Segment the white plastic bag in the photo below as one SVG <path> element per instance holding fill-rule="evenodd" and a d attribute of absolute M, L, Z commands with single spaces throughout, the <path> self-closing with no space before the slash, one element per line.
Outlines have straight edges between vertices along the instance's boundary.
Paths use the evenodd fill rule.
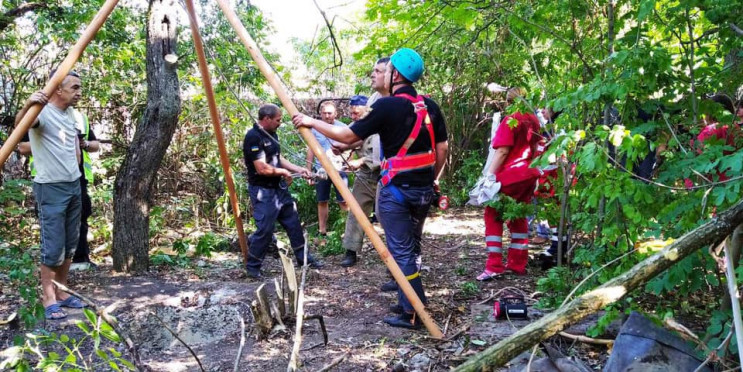
<path fill-rule="evenodd" d="M 491 200 L 498 200 L 498 193 L 501 187 L 501 183 L 496 181 L 495 175 L 490 174 L 486 176 L 480 177 L 474 188 L 469 193 L 470 200 L 466 203 L 469 205 L 480 206 Z"/>

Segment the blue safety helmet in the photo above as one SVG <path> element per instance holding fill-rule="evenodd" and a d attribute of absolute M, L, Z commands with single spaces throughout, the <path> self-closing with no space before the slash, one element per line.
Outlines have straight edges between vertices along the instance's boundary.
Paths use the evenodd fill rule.
<path fill-rule="evenodd" d="M 423 60 L 419 54 L 413 50 L 408 48 L 401 48 L 390 57 L 390 61 L 395 69 L 404 77 L 409 81 L 413 83 L 419 80 L 424 70 Z"/>
<path fill-rule="evenodd" d="M 355 95 L 350 98 L 350 106 L 366 106 L 369 98 L 363 95 Z"/>

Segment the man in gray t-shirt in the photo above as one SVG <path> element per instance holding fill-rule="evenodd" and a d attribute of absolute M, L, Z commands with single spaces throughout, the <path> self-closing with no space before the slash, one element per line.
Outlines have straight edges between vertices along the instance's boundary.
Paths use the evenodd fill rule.
<path fill-rule="evenodd" d="M 79 308 L 84 307 L 81 300 L 60 290 L 53 284 L 53 280 L 65 285 L 70 264 L 78 243 L 81 206 L 80 172 L 78 166 L 80 155 L 75 120 L 72 114 L 72 107 L 81 97 L 81 80 L 76 73 L 70 72 L 50 98 L 41 91 L 33 93 L 16 117 L 17 125 L 31 106 L 35 104 L 45 105 L 29 130 L 30 145 L 36 170 L 33 188 L 37 206 L 41 236 L 41 272 L 42 298 L 46 319 L 61 319 L 67 315 L 60 307 Z"/>
<path fill-rule="evenodd" d="M 318 227 L 320 235 L 324 236 L 327 232 L 327 222 L 329 214 L 329 203 L 331 186 L 336 191 L 336 200 L 343 211 L 347 210 L 346 204 L 342 197 L 330 179 L 323 179 L 317 181 L 315 185 L 317 201 L 318 217 Z M 321 145 L 326 155 L 340 175 L 343 181 L 347 184 L 347 174 L 341 170 L 344 166 L 344 161 L 342 155 L 334 155 L 332 148 L 334 141 L 332 141 L 317 131 L 313 131 L 313 134 Z M 321 104 L 321 114 L 323 121 L 336 126 L 346 126 L 343 122 L 336 120 L 337 114 L 335 105 L 329 101 Z M 308 148 L 306 162 L 308 170 L 312 171 L 313 160 L 317 169 L 322 169 L 321 165 L 310 148 Z"/>

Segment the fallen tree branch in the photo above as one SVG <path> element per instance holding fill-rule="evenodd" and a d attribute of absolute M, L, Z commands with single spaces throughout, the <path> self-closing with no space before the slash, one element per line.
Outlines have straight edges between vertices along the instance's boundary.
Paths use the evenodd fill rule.
<path fill-rule="evenodd" d="M 714 360 L 718 360 L 719 358 L 717 354 L 720 350 L 724 350 L 727 349 L 729 343 L 733 335 L 734 330 L 732 328 L 727 336 L 719 346 L 715 349 L 711 351 L 706 359 L 701 363 L 699 367 L 696 368 L 694 372 L 698 372 L 703 370 L 705 366 Z"/>
<path fill-rule="evenodd" d="M 202 372 L 206 372 L 202 365 L 200 360 L 196 354 L 193 350 L 185 341 L 180 338 L 178 334 L 169 327 L 155 312 L 151 311 L 150 314 L 154 316 L 163 326 L 166 330 L 170 332 L 177 340 L 187 348 L 196 361 Z"/>
<path fill-rule="evenodd" d="M 136 346 L 132 340 L 124 330 L 119 325 L 116 319 L 112 317 L 107 313 L 105 308 L 101 308 L 94 303 L 93 301 L 60 283 L 54 280 L 51 281 L 62 291 L 77 297 L 83 301 L 86 305 L 95 311 L 97 315 L 109 324 L 120 337 L 124 340 L 129 352 L 132 356 L 132 362 L 139 371 L 150 371 L 149 367 L 142 363 Z"/>
<path fill-rule="evenodd" d="M 335 367 L 343 361 L 349 354 L 349 352 L 345 352 L 344 354 L 337 358 L 332 361 L 327 365 L 321 368 L 318 372 L 325 372 L 329 371 Z"/>
<path fill-rule="evenodd" d="M 670 267 L 704 246 L 718 242 L 730 234 L 743 220 L 743 200 L 712 219 L 676 240 L 659 252 L 639 263 L 625 273 L 582 295 L 553 312 L 523 328 L 497 344 L 472 357 L 456 369 L 456 371 L 474 371 L 491 370 L 504 364 L 537 343 L 558 333 L 566 327 L 620 299 Z"/>
<path fill-rule="evenodd" d="M 576 335 L 565 332 L 559 332 L 559 335 L 566 338 L 576 341 L 598 345 L 613 345 L 614 340 L 606 339 L 597 339 L 581 335 Z"/>
<path fill-rule="evenodd" d="M 734 23 L 730 23 L 730 28 L 739 35 L 743 36 L 743 29 L 742 29 L 735 24 Z"/>
<path fill-rule="evenodd" d="M 321 315 L 309 315 L 304 317 L 304 320 L 314 320 L 312 319 L 318 320 L 318 321 L 320 325 L 323 336 L 324 341 L 324 345 L 328 345 L 328 335 L 323 316 Z"/>
<path fill-rule="evenodd" d="M 737 343 L 738 355 L 741 366 L 743 363 L 743 342 L 740 341 L 743 340 L 743 319 L 741 319 L 740 298 L 737 286 L 735 267 L 735 263 L 732 258 L 730 244 L 726 239 L 724 246 L 726 270 L 726 277 L 728 284 L 728 288 L 731 301 L 734 326 Z"/>
<path fill-rule="evenodd" d="M 245 328 L 245 321 L 236 308 L 235 311 L 239 319 L 241 327 L 241 337 L 233 370 L 233 372 L 238 372 L 239 370 L 240 361 L 243 349 L 246 341 L 245 336 L 246 335 Z"/>

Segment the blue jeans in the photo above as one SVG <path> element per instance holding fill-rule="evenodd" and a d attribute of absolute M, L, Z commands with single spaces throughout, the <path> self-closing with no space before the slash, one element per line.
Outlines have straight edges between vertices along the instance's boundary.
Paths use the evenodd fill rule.
<path fill-rule="evenodd" d="M 385 187 L 380 184 L 378 190 L 377 215 L 384 230 L 388 248 L 392 256 L 410 283 L 421 301 L 425 304 L 426 298 L 419 272 L 420 268 L 421 240 L 423 228 L 427 214 L 430 208 L 434 193 L 432 187 L 409 187 L 389 185 Z M 402 291 L 398 288 L 398 299 L 404 310 L 409 313 L 414 311 L 413 307 Z"/>
<path fill-rule="evenodd" d="M 287 189 L 278 188 L 268 188 L 250 185 L 249 190 L 253 211 L 253 216 L 256 226 L 256 231 L 249 238 L 249 254 L 247 266 L 248 271 L 255 273 L 259 271 L 272 239 L 276 222 L 278 221 L 286 231 L 298 262 L 303 261 L 305 239 L 295 203 Z"/>

